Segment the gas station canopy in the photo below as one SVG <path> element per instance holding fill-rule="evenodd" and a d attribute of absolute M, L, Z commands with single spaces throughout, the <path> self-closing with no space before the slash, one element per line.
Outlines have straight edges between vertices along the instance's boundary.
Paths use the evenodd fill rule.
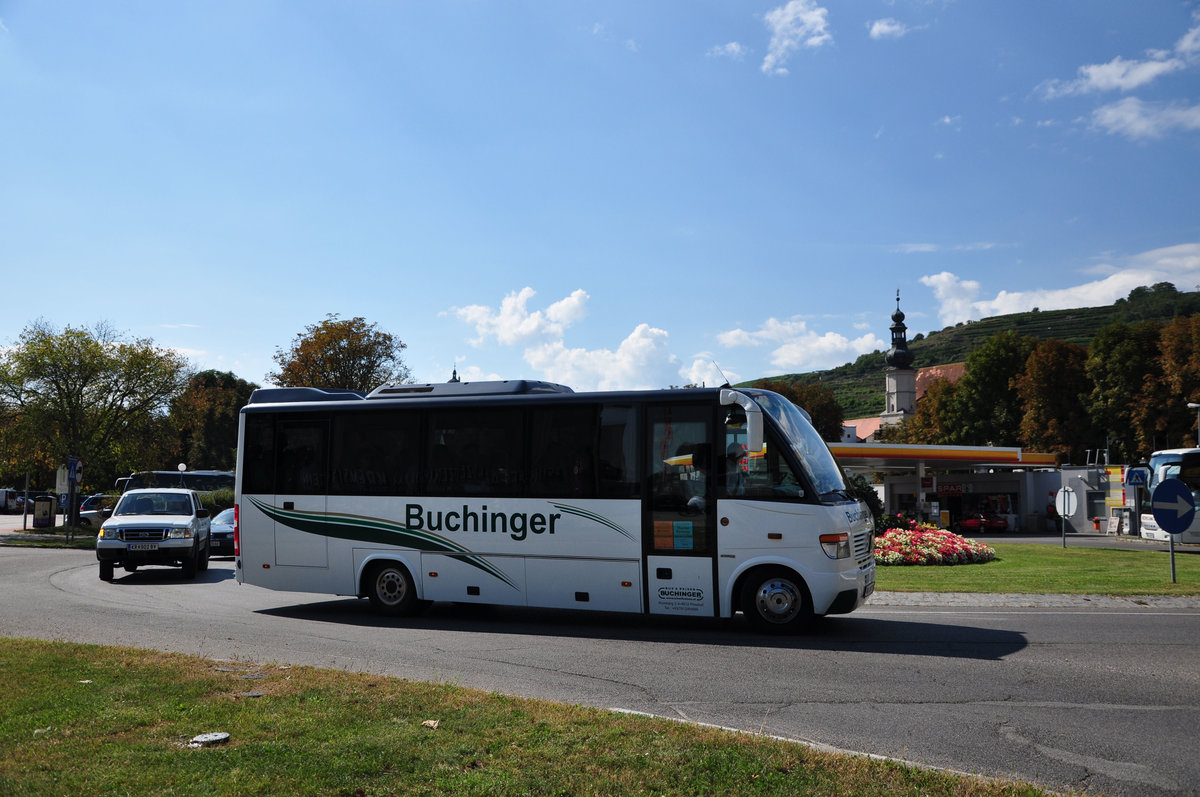
<path fill-rule="evenodd" d="M 1026 452 L 1019 448 L 980 446 L 951 446 L 857 443 L 830 443 L 829 447 L 842 466 L 857 471 L 877 472 L 882 471 L 903 471 L 959 469 L 969 470 L 982 468 L 1031 469 L 1058 468 L 1056 455 L 1048 453 Z"/>

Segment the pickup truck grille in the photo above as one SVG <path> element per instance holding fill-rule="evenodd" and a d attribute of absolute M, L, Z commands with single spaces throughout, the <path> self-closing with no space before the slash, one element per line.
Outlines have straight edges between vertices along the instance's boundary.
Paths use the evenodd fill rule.
<path fill-rule="evenodd" d="M 152 541 L 161 541 L 167 538 L 168 529 L 164 528 L 137 528 L 135 529 L 126 529 L 122 530 L 122 537 L 124 541 L 129 542 Z"/>

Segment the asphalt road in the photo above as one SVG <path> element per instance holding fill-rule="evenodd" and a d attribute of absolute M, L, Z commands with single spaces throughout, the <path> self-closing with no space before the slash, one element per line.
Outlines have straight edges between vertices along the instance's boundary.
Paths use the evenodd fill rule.
<path fill-rule="evenodd" d="M 426 616 L 405 621 L 378 619 L 365 601 L 264 590 L 235 583 L 232 560 L 219 559 L 193 583 L 168 568 L 147 568 L 103 584 L 91 552 L 0 548 L 0 635 L 135 646 L 247 661 L 301 664 L 361 671 L 708 723 L 963 771 L 1029 780 L 1054 789 L 1130 795 L 1200 793 L 1200 605 L 1194 600 L 1143 606 L 1135 601 L 1071 600 L 1010 607 L 1006 598 L 942 600 L 880 595 L 860 613 L 826 621 L 810 636 L 779 639 L 751 634 L 741 623 L 673 622 L 619 616 L 438 605 Z"/>

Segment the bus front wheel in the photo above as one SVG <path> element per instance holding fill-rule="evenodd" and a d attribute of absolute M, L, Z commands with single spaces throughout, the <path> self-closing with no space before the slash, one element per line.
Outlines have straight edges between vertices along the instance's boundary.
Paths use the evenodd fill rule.
<path fill-rule="evenodd" d="M 786 633 L 799 631 L 810 625 L 813 617 L 811 600 L 802 579 L 791 572 L 781 569 L 765 569 L 749 574 L 743 583 L 741 601 L 741 609 L 752 627 L 759 631 L 774 633 Z"/>
<path fill-rule="evenodd" d="M 365 592 L 375 610 L 387 615 L 400 616 L 412 613 L 417 604 L 415 585 L 409 572 L 403 565 L 392 562 L 384 562 L 371 567 L 365 577 Z"/>

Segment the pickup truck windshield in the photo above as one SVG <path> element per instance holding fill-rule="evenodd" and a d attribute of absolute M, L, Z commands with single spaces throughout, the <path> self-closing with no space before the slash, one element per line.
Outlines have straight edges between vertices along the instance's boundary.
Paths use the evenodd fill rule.
<path fill-rule="evenodd" d="M 807 474 L 822 501 L 846 500 L 848 496 L 841 471 L 829 449 L 811 424 L 793 403 L 775 393 L 747 390 L 746 394 L 751 395 L 782 431 L 799 462 Z"/>
<path fill-rule="evenodd" d="M 117 516 L 146 515 L 193 515 L 191 501 L 187 495 L 176 493 L 140 493 L 138 494 L 126 494 L 122 499 L 113 514 Z"/>

